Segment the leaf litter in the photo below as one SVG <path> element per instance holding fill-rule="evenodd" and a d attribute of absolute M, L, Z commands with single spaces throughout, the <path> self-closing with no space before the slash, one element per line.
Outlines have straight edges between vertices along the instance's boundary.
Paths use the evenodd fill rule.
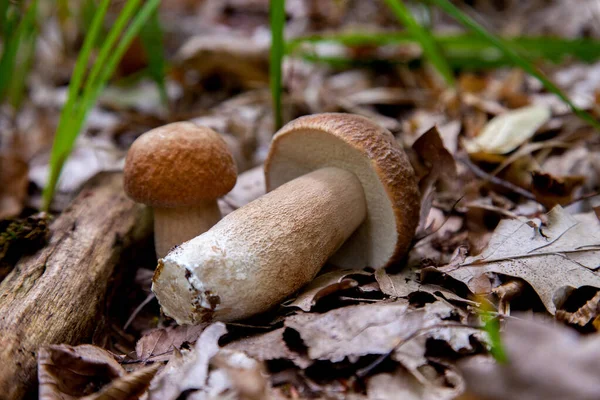
<path fill-rule="evenodd" d="M 267 399 L 271 398 L 450 399 L 466 394 L 489 398 L 584 398 L 593 385 L 594 334 L 600 327 L 598 308 L 600 248 L 598 222 L 599 156 L 597 133 L 577 121 L 571 111 L 523 73 L 512 68 L 457 73 L 458 90 L 443 87 L 429 69 L 398 64 L 398 60 L 417 60 L 421 55 L 417 45 L 360 46 L 320 43 L 302 46 L 316 57 L 338 55 L 357 60 L 395 61 L 394 66 L 343 68 L 290 55 L 284 62 L 284 117 L 287 121 L 304 114 L 328 111 L 354 112 L 369 117 L 391 130 L 409 154 L 420 181 L 422 204 L 419 231 L 408 257 L 389 269 L 345 271 L 331 267 L 272 312 L 238 323 L 178 327 L 159 313 L 155 300 L 138 307 L 148 295 L 152 264 L 132 265 L 145 279 L 124 278 L 125 293 L 117 293 L 107 318 L 125 344 L 106 336 L 102 342 L 117 355 L 94 348 L 49 346 L 39 353 L 40 393 L 63 398 L 134 398 L 152 380 L 151 388 L 142 398 Z M 120 170 L 127 147 L 144 131 L 172 121 L 190 120 L 221 132 L 233 151 L 241 175 L 235 189 L 218 202 L 224 215 L 265 193 L 262 166 L 273 132 L 268 82 L 268 3 L 247 0 L 207 1 L 200 5 L 183 0 L 163 3 L 165 38 L 172 64 L 166 78 L 173 109 L 165 110 L 145 78 L 129 84 L 127 75 L 114 80 L 91 115 L 59 186 L 62 198 L 53 204 L 56 212 L 64 208 L 83 182 L 100 170 Z M 53 33 L 39 67 L 32 69 L 31 98 L 14 120 L 0 112 L 0 153 L 5 155 L 15 131 L 24 150 L 0 169 L 0 216 L 19 218 L 1 221 L 6 256 L 0 268 L 10 274 L 14 260 L 41 245 L 49 230 L 47 221 L 33 213 L 39 204 L 39 190 L 45 183 L 49 146 L 57 109 L 62 107 L 72 56 L 77 54 L 78 32 L 71 27 L 63 44 L 57 22 L 53 22 Z M 399 29 L 385 5 L 371 2 L 287 1 L 288 37 L 375 24 L 379 29 Z M 563 5 L 536 1 L 528 5 L 489 6 L 477 1 L 472 6 L 484 20 L 513 22 L 498 27 L 498 33 L 552 33 L 572 37 L 596 30 L 590 16 Z M 582 108 L 597 112 L 597 65 L 569 62 L 555 67 L 542 66 Z M 500 366 L 487 356 L 491 344 L 483 330 L 478 309 L 484 303 L 492 306 L 500 319 L 506 321 L 505 344 L 510 363 Z M 536 326 L 514 330 L 515 309 L 547 313 L 589 335 L 581 337 L 566 328 L 553 335 Z M 441 31 L 456 31 L 457 26 L 434 12 L 431 21 Z M 474 354 L 486 358 L 486 367 L 467 368 Z M 72 375 L 87 391 L 62 386 Z"/>

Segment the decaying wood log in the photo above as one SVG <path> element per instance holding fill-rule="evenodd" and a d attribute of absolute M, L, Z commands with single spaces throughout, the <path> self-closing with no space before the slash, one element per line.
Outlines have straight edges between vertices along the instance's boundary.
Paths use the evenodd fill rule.
<path fill-rule="evenodd" d="M 45 247 L 33 255 L 20 260 L 14 269 L 0 285 L 0 397 L 6 399 L 19 399 L 26 395 L 35 385 L 36 371 L 36 354 L 41 345 L 60 343 L 77 344 L 90 339 L 102 315 L 110 279 L 125 250 L 133 244 L 138 243 L 151 233 L 151 220 L 144 208 L 128 199 L 123 191 L 121 174 L 101 174 L 90 181 L 69 207 L 52 223 L 50 241 Z"/>

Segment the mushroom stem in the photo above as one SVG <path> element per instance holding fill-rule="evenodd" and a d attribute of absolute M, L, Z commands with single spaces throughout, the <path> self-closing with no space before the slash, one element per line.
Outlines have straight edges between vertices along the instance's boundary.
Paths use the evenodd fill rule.
<path fill-rule="evenodd" d="M 244 318 L 269 309 L 310 281 L 326 262 L 366 218 L 366 202 L 363 187 L 354 173 L 338 168 L 329 167 L 314 171 L 293 180 L 228 215 L 207 232 L 183 244 L 169 254 L 160 262 L 154 278 L 153 289 L 165 313 L 180 323 L 192 324 L 213 319 L 229 321 Z"/>
<path fill-rule="evenodd" d="M 174 246 L 178 245 L 207 231 L 221 219 L 221 213 L 216 200 L 206 200 L 193 207 L 182 207 L 166 208 L 154 207 L 154 233 L 156 254 L 159 259 L 165 256 Z"/>

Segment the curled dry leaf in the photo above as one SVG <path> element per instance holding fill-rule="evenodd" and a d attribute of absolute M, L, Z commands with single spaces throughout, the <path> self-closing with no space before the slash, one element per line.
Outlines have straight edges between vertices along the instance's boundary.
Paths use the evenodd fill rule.
<path fill-rule="evenodd" d="M 156 364 L 138 370 L 128 375 L 110 353 L 93 345 L 82 345 L 74 347 L 66 345 L 50 345 L 40 349 L 38 356 L 39 397 L 41 400 L 70 399 L 101 400 L 123 400 L 136 399 L 144 393 L 160 365 Z"/>
<path fill-rule="evenodd" d="M 548 210 L 557 205 L 563 206 L 568 204 L 573 200 L 576 189 L 585 183 L 585 176 L 554 176 L 550 174 L 542 172 L 534 171 L 532 174 L 532 192 L 535 196 L 537 201 L 544 205 Z"/>
<path fill-rule="evenodd" d="M 536 221 L 502 220 L 496 229 L 487 247 L 480 255 L 472 256 L 438 269 L 431 267 L 425 268 L 424 273 L 441 272 L 466 284 L 474 293 L 478 293 L 476 286 L 479 278 L 490 272 L 521 278 L 530 284 L 537 293 L 548 311 L 552 314 L 562 305 L 572 290 L 585 286 L 600 287 L 600 277 L 596 272 L 600 258 L 600 224 L 593 213 L 572 216 L 559 206 L 547 213 L 547 226 L 539 226 Z"/>
<path fill-rule="evenodd" d="M 478 136 L 470 140 L 465 140 L 463 144 L 468 153 L 485 159 L 487 154 L 496 155 L 501 154 L 505 154 L 515 149 L 533 136 L 538 129 L 550 119 L 551 114 L 548 107 L 536 105 L 538 106 L 529 106 L 514 110 L 509 111 L 494 118 L 487 123 Z"/>
<path fill-rule="evenodd" d="M 0 220 L 17 216 L 21 213 L 22 209 L 27 197 L 28 179 L 28 164 L 16 154 L 0 153 Z"/>
<path fill-rule="evenodd" d="M 455 160 L 450 152 L 446 149 L 438 131 L 436 127 L 434 126 L 418 138 L 413 145 L 412 148 L 417 155 L 418 160 L 411 160 L 414 169 L 420 177 L 419 186 L 421 197 L 420 219 L 417 236 L 424 233 L 427 227 L 425 226 L 431 208 L 436 187 L 440 183 L 450 185 L 455 181 L 457 172 Z"/>
<path fill-rule="evenodd" d="M 149 386 L 151 381 L 161 366 L 159 363 L 147 366 L 120 377 L 114 380 L 104 387 L 98 392 L 88 396 L 81 398 L 81 400 L 131 400 L 140 398 L 145 393 Z"/>
<path fill-rule="evenodd" d="M 595 336 L 582 337 L 573 330 L 554 323 L 542 323 L 538 321 L 512 319 L 507 322 L 502 339 L 508 362 L 500 365 L 491 359 L 478 356 L 458 364 L 466 381 L 468 391 L 482 398 L 492 400 L 508 399 L 517 400 L 531 400 L 538 399 L 557 400 L 562 399 L 585 400 L 597 399 L 600 392 L 600 337 Z"/>
<path fill-rule="evenodd" d="M 368 273 L 354 270 L 343 269 L 331 271 L 318 276 L 308 284 L 294 300 L 284 306 L 291 307 L 296 307 L 307 312 L 323 297 L 335 292 L 357 286 L 358 282 L 351 277 L 354 275 L 369 275 Z"/>
<path fill-rule="evenodd" d="M 52 399 L 61 398 L 64 393 L 73 398 L 85 396 L 97 391 L 106 384 L 123 375 L 125 371 L 110 353 L 93 345 L 81 345 L 76 347 L 65 345 L 52 345 L 40 348 L 38 356 L 39 399 Z"/>

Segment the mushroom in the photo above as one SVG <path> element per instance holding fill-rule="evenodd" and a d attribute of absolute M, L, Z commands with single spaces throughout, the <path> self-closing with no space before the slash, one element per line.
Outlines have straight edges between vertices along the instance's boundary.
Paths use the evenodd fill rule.
<path fill-rule="evenodd" d="M 227 193 L 235 184 L 237 175 L 235 164 L 224 140 L 213 130 L 187 122 L 178 122 L 162 126 L 147 132 L 135 140 L 127 154 L 124 172 L 124 188 L 128 196 L 134 200 L 152 206 L 154 213 L 155 246 L 158 259 L 165 256 L 172 247 L 203 233 L 219 221 L 221 215 L 217 202 L 217 198 Z"/>
<path fill-rule="evenodd" d="M 366 267 L 383 268 L 398 260 L 408 249 L 419 219 L 419 194 L 414 172 L 405 154 L 390 132 L 361 116 L 331 113 L 302 117 L 287 124 L 274 137 L 265 166 L 266 181 L 269 193 L 229 214 L 207 232 L 177 247 L 161 260 L 154 276 L 152 287 L 165 313 L 181 324 L 193 324 L 214 319 L 227 321 L 245 318 L 272 308 L 311 280 L 327 260 L 341 267 L 361 268 Z"/>

